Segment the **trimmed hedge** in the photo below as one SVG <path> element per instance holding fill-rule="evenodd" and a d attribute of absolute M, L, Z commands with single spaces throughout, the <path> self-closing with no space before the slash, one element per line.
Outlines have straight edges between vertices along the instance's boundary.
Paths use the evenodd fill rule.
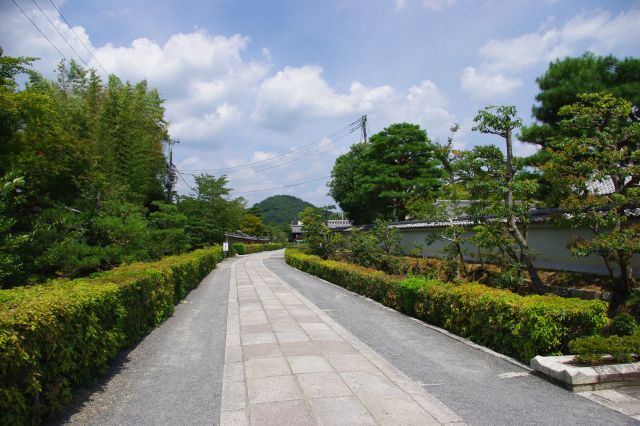
<path fill-rule="evenodd" d="M 211 271 L 222 258 L 221 247 L 213 247 L 163 259 L 159 261 L 121 266 L 110 271 L 75 280 L 53 280 L 45 284 L 0 291 L 0 424 L 37 424 L 61 409 L 70 400 L 72 387 L 76 384 L 88 381 L 105 372 L 111 359 L 122 349 L 136 342 L 146 333 L 172 314 L 175 305 Z"/>
<path fill-rule="evenodd" d="M 599 365 L 607 363 L 626 363 L 635 362 L 640 359 L 640 331 L 637 331 L 631 335 L 602 337 L 604 336 L 594 336 L 578 338 L 570 342 L 569 346 L 572 353 L 576 355 L 577 362 L 593 365 Z"/>
<path fill-rule="evenodd" d="M 506 290 L 498 289 L 475 283 L 453 284 L 416 276 L 404 277 L 387 275 L 382 272 L 342 262 L 326 260 L 288 248 L 284 258 L 289 265 L 368 297 L 411 316 L 443 328 L 485 346 L 527 362 L 536 355 L 546 355 L 566 352 L 570 341 L 578 337 L 596 334 L 608 321 L 606 314 L 607 304 L 601 301 L 564 298 L 552 295 L 521 296 Z"/>
<path fill-rule="evenodd" d="M 252 244 L 234 243 L 232 246 L 235 252 L 240 255 L 249 254 L 265 251 L 277 250 L 285 247 L 285 244 L 281 243 Z"/>

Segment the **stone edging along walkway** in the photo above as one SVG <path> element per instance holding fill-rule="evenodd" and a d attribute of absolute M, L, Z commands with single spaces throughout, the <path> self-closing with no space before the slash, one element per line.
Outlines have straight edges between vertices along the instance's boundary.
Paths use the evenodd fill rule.
<path fill-rule="evenodd" d="M 336 322 L 302 295 L 266 268 L 262 262 L 269 254 L 237 259 L 232 267 L 229 298 L 221 415 L 221 425 L 290 424 L 302 425 L 309 424 L 460 424 L 463 420 L 437 399 Z"/>

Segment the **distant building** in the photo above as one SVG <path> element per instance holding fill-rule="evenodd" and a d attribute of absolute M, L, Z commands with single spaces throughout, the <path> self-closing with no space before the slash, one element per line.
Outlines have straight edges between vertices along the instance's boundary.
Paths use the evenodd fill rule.
<path fill-rule="evenodd" d="M 302 242 L 304 238 L 303 239 L 302 226 L 302 221 L 297 221 L 299 222 L 290 224 L 290 236 L 289 241 L 292 242 Z"/>
<path fill-rule="evenodd" d="M 341 219 L 337 220 L 328 220 L 327 222 L 327 226 L 331 229 L 343 228 L 352 226 L 352 222 L 350 220 L 344 219 Z"/>
<path fill-rule="evenodd" d="M 271 240 L 267 237 L 258 237 L 246 234 L 238 230 L 234 232 L 229 232 L 225 233 L 225 236 L 230 243 L 243 243 L 250 244 L 267 243 Z"/>
<path fill-rule="evenodd" d="M 302 229 L 303 224 L 300 220 L 296 223 L 290 223 L 290 236 L 289 240 L 292 242 L 302 242 L 304 239 L 304 235 Z M 331 230 L 338 231 L 342 231 L 351 228 L 352 224 L 350 220 L 344 219 L 338 220 L 328 220 L 327 225 Z"/>

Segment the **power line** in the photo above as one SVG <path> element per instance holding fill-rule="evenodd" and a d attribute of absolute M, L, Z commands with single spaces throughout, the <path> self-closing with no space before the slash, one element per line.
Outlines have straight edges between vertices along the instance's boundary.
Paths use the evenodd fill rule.
<path fill-rule="evenodd" d="M 49 2 L 56 10 L 60 16 L 62 18 L 74 35 L 83 46 L 100 67 L 106 75 L 110 75 L 107 71 L 98 60 L 94 55 L 93 53 L 86 45 L 73 29 L 71 25 L 62 13 L 52 1 L 53 0 L 49 0 Z"/>
<path fill-rule="evenodd" d="M 191 186 L 185 179 L 179 171 L 176 171 L 181 180 L 183 181 L 188 188 L 195 192 L 197 190 Z"/>
<path fill-rule="evenodd" d="M 277 187 L 267 188 L 255 190 L 244 191 L 238 192 L 234 192 L 235 195 L 240 194 L 251 193 L 268 191 L 288 188 L 303 185 L 309 183 L 326 179 L 330 178 L 332 176 L 328 175 L 330 176 L 325 176 L 323 177 L 310 180 L 293 184 Z"/>
<path fill-rule="evenodd" d="M 267 171 L 279 167 L 289 164 L 295 161 L 322 151 L 326 149 L 329 145 L 318 147 L 312 150 L 285 158 L 279 159 L 277 162 L 266 164 L 256 168 L 236 171 L 225 172 L 221 172 L 220 175 L 231 176 L 250 175 Z M 197 176 L 197 174 L 188 172 L 182 169 L 182 173 L 186 175 Z M 346 135 L 340 138 L 340 139 L 344 138 Z"/>
<path fill-rule="evenodd" d="M 12 0 L 13 3 L 22 13 L 29 21 L 41 34 L 54 48 L 63 58 L 64 60 L 68 61 L 67 57 L 63 54 L 60 50 L 44 33 L 35 23 L 18 4 L 15 0 Z"/>
<path fill-rule="evenodd" d="M 212 172 L 228 176 L 232 176 L 250 174 L 261 172 L 285 165 L 304 157 L 314 154 L 328 148 L 331 144 L 327 143 L 328 137 L 330 142 L 334 142 L 342 139 L 360 128 L 360 122 L 359 120 L 323 138 L 319 141 L 290 151 L 284 154 L 274 156 L 264 160 L 239 166 L 225 168 L 213 169 L 181 170 L 185 174 L 191 174 L 189 172 Z"/>
<path fill-rule="evenodd" d="M 259 161 L 247 163 L 241 165 L 222 168 L 210 169 L 190 169 L 185 171 L 217 172 L 223 174 L 227 174 L 223 172 L 251 171 L 264 166 L 274 164 L 284 159 L 288 159 L 292 156 L 305 155 L 310 152 L 315 152 L 319 149 L 323 149 L 329 144 L 325 143 L 334 139 L 340 139 L 352 133 L 359 128 L 360 122 L 361 121 L 357 120 L 339 130 L 325 136 L 316 141 L 298 148 L 293 149 L 283 154 L 273 156 Z"/>
<path fill-rule="evenodd" d="M 88 69 L 90 69 L 90 66 L 88 64 L 82 57 L 68 41 L 53 22 L 51 20 L 48 16 L 42 9 L 35 0 L 31 0 L 41 13 L 47 20 L 57 33 L 76 55 L 84 64 L 87 68 Z"/>

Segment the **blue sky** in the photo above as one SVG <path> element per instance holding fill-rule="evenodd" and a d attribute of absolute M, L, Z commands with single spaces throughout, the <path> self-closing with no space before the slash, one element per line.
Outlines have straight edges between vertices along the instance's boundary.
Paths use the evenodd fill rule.
<path fill-rule="evenodd" d="M 640 56 L 640 1 L 611 1 L 527 0 L 509 1 L 449 0 L 199 1 L 107 1 L 53 0 L 73 29 L 69 27 L 48 0 L 35 0 L 64 36 L 91 66 L 98 68 L 94 57 L 110 72 L 133 82 L 146 78 L 164 97 L 171 136 L 181 140 L 175 151 L 176 164 L 189 184 L 190 173 L 236 166 L 255 161 L 276 165 L 270 158 L 295 150 L 279 166 L 260 171 L 245 169 L 229 177 L 235 195 L 246 197 L 250 205 L 275 193 L 288 193 L 322 206 L 331 203 L 323 177 L 329 175 L 335 158 L 360 138 L 355 133 L 339 140 L 323 138 L 367 113 L 373 133 L 400 120 L 420 124 L 434 141 L 445 141 L 452 123 L 462 124 L 455 143 L 462 148 L 501 141 L 470 132 L 475 111 L 488 104 L 515 104 L 525 122 L 529 122 L 537 88 L 535 78 L 545 72 L 550 61 L 590 50 L 603 55 Z M 61 57 L 10 0 L 0 2 L 3 25 L 0 29 L 0 44 L 8 55 L 39 56 L 36 68 L 49 77 Z M 15 0 L 61 51 L 70 59 L 74 54 L 31 0 Z M 316 153 L 296 160 L 296 148 L 321 140 Z M 515 150 L 521 154 L 531 153 L 536 148 L 520 143 Z M 307 184 L 268 191 L 248 192 L 312 181 Z M 92 58 L 73 33 L 72 29 L 94 53 Z M 177 189 L 187 193 L 187 185 L 181 180 Z"/>

